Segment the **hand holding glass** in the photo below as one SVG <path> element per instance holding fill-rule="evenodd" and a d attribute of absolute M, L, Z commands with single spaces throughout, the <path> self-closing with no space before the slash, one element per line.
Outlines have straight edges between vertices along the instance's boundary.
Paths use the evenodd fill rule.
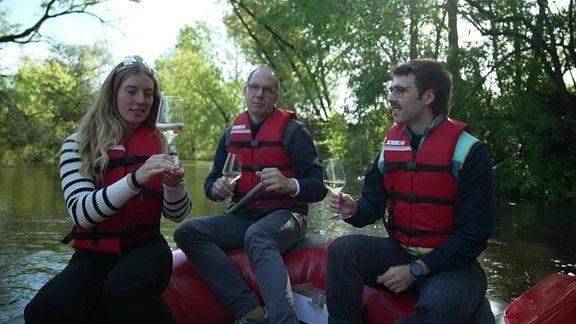
<path fill-rule="evenodd" d="M 334 195 L 338 195 L 346 184 L 346 179 L 342 164 L 340 158 L 331 158 L 323 161 L 324 175 L 323 181 L 326 188 L 330 190 Z M 350 215 L 337 214 L 329 219 L 333 220 L 337 220 L 349 218 L 352 216 Z"/>
<path fill-rule="evenodd" d="M 242 175 L 242 156 L 238 154 L 228 153 L 227 158 L 223 167 L 222 173 L 226 178 L 229 182 L 231 184 L 235 183 Z M 231 203 L 231 195 L 223 201 L 227 203 Z"/>

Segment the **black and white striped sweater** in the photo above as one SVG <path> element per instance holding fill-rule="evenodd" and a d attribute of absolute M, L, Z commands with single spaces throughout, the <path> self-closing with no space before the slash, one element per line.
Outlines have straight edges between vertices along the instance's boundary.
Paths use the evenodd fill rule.
<path fill-rule="evenodd" d="M 139 193 L 130 188 L 128 181 L 129 175 L 106 187 L 97 189 L 92 178 L 81 175 L 79 171 L 81 160 L 76 139 L 77 134 L 73 133 L 65 140 L 60 151 L 60 173 L 61 185 L 69 215 L 76 226 L 83 228 L 91 228 L 104 221 L 112 215 L 130 199 Z M 172 188 L 164 185 L 164 193 L 163 214 L 165 218 L 175 222 L 180 222 L 188 215 L 191 209 L 191 201 L 185 185 Z"/>

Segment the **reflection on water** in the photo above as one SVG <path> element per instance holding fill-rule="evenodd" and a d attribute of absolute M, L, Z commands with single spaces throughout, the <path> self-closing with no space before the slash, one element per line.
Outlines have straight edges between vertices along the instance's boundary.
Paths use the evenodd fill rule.
<path fill-rule="evenodd" d="M 0 174 L 0 323 L 20 314 L 23 307 L 41 286 L 64 267 L 72 252 L 70 245 L 61 244 L 60 240 L 71 228 L 60 190 L 57 166 L 25 166 L 14 168 L 3 169 Z M 574 274 L 576 270 L 576 236 L 572 234 L 576 225 L 576 208 L 550 205 L 524 205 L 514 206 L 502 203 L 498 205 L 496 229 L 487 249 L 479 258 L 487 272 L 489 280 L 489 294 L 509 302 L 516 298 L 527 289 L 551 274 L 556 273 Z M 309 220 L 309 232 L 333 236 L 357 233 L 372 235 L 386 235 L 381 223 L 359 230 L 339 221 L 331 221 L 326 201 L 312 205 Z M 211 166 L 210 162 L 186 162 L 187 185 L 193 199 L 193 211 L 190 218 L 225 211 L 225 205 L 204 199 L 203 181 Z M 177 224 L 164 221 L 162 231 L 174 249 L 172 234 Z M 361 182 L 347 184 L 347 191 L 355 194 L 360 193 Z"/>
<path fill-rule="evenodd" d="M 573 230 L 576 225 L 576 210 L 575 206 L 539 205 L 525 205 L 515 206 L 501 203 L 498 208 L 495 234 L 491 238 L 488 249 L 484 252 L 481 258 L 489 276 L 489 292 L 506 300 L 510 301 L 517 297 L 525 290 L 549 275 L 555 273 L 561 273 L 574 275 L 576 271 L 576 238 Z"/>

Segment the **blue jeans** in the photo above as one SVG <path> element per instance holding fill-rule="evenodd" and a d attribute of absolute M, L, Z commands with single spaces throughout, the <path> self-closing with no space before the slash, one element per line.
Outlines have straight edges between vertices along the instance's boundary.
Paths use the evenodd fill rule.
<path fill-rule="evenodd" d="M 376 283 L 376 277 L 385 272 L 391 266 L 409 263 L 415 258 L 408 253 L 393 239 L 386 237 L 374 237 L 362 235 L 350 235 L 337 238 L 329 247 L 328 251 L 327 272 L 327 303 L 330 324 L 343 324 L 362 323 L 362 315 L 363 303 L 362 298 L 364 285 L 381 290 L 387 290 L 383 285 Z M 416 281 L 410 289 L 418 295 L 418 300 L 412 314 L 397 323 L 465 323 L 469 322 L 478 306 L 484 299 L 487 287 L 487 281 L 486 274 L 477 261 L 464 268 L 439 272 L 422 278 Z"/>
<path fill-rule="evenodd" d="M 243 247 L 254 267 L 255 273 L 271 322 L 293 324 L 298 323 L 293 304 L 290 280 L 281 255 L 305 237 L 307 224 L 306 215 L 285 209 L 267 211 L 263 213 L 242 215 L 220 214 L 187 220 L 176 229 L 174 236 L 179 248 L 184 252 L 194 268 L 224 305 L 238 318 L 259 304 L 258 296 L 250 289 L 225 252 Z"/>

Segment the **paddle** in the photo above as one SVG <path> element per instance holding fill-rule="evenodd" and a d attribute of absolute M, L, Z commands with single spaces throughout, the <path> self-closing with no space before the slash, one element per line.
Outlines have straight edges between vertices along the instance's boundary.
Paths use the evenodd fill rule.
<path fill-rule="evenodd" d="M 234 205 L 230 206 L 226 212 L 231 214 L 235 212 L 241 207 L 248 201 L 260 193 L 260 192 L 263 188 L 263 184 L 261 182 L 256 185 L 256 186 Z"/>

